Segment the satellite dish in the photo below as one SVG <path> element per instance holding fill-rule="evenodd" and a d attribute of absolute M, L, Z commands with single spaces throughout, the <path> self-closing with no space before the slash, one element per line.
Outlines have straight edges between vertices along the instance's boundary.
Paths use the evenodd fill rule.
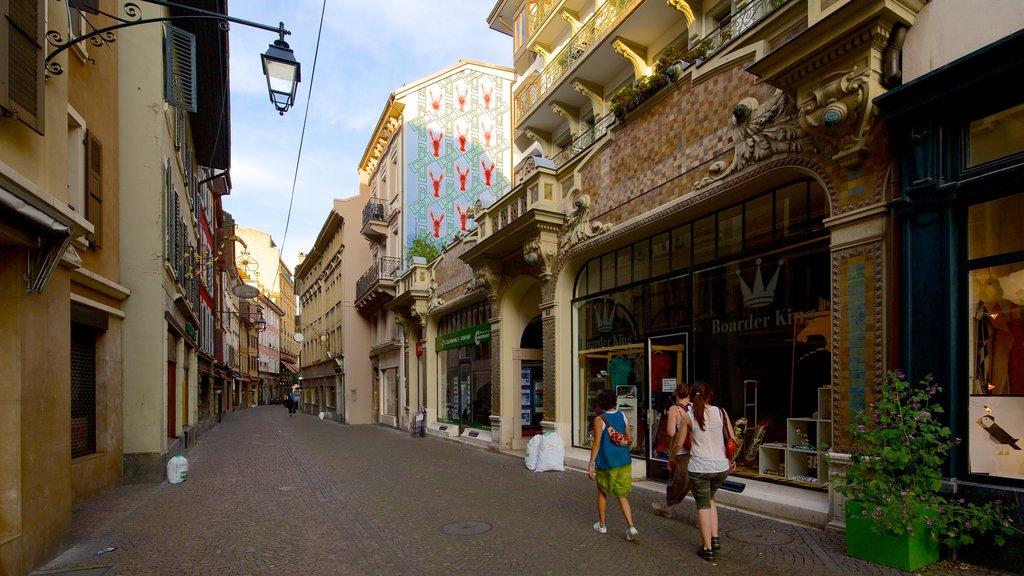
<path fill-rule="evenodd" d="M 256 287 L 245 284 L 239 284 L 231 288 L 232 293 L 237 297 L 241 299 L 251 299 L 257 297 L 260 291 Z"/>
<path fill-rule="evenodd" d="M 304 340 L 304 336 L 301 332 L 297 332 L 293 335 L 293 339 L 298 343 L 302 343 Z"/>

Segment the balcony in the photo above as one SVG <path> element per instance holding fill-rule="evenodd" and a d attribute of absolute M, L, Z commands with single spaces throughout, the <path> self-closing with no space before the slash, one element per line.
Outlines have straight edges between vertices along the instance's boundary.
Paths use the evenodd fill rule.
<path fill-rule="evenodd" d="M 610 113 L 599 119 L 595 123 L 591 128 L 575 137 L 570 144 L 552 158 L 555 168 L 560 168 L 579 155 L 606 134 L 611 126 L 615 124 L 616 120 L 615 115 Z"/>
<path fill-rule="evenodd" d="M 534 240 L 540 241 L 546 248 L 557 243 L 557 237 L 564 224 L 564 216 L 561 211 L 562 194 L 552 161 L 532 156 L 522 162 L 515 170 L 515 186 L 511 191 L 485 210 L 474 216 L 479 228 L 478 240 L 460 258 L 476 269 L 490 262 L 507 262 L 507 258 L 517 255 L 525 259 L 524 248 Z"/>
<path fill-rule="evenodd" d="M 365 236 L 373 240 L 379 240 L 387 236 L 389 212 L 388 207 L 384 201 L 378 198 L 371 198 L 364 207 L 362 215 L 362 226 L 361 233 Z"/>
<path fill-rule="evenodd" d="M 382 306 L 394 297 L 397 272 L 401 266 L 401 259 L 393 257 L 381 257 L 358 279 L 357 286 L 356 307 L 362 312 L 367 312 Z"/>
<path fill-rule="evenodd" d="M 644 53 L 648 59 L 665 46 L 664 41 L 686 34 L 687 22 L 684 13 L 663 0 L 607 0 L 573 31 L 564 19 L 547 13 L 536 34 L 531 37 L 530 48 L 542 53 L 547 45 L 560 48 L 547 57 L 546 66 L 542 71 L 524 79 L 515 92 L 514 121 L 517 131 L 528 129 L 536 133 L 558 134 L 564 131 L 565 120 L 548 105 L 553 102 L 585 112 L 594 108 L 586 90 L 579 90 L 578 86 L 590 86 L 598 94 L 607 94 L 635 75 L 633 64 L 613 47 L 618 39 Z M 569 1 L 560 4 L 559 10 L 570 12 Z M 603 115 L 604 110 L 594 110 Z"/>

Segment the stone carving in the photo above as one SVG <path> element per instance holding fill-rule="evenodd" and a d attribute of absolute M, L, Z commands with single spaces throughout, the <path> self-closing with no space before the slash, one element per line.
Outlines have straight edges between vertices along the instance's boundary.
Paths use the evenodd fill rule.
<path fill-rule="evenodd" d="M 536 267 L 540 270 L 540 275 L 541 279 L 546 281 L 551 278 L 552 270 L 552 264 L 554 260 L 554 250 L 538 236 L 526 242 L 523 247 L 523 255 L 526 262 Z"/>
<path fill-rule="evenodd" d="M 486 290 L 492 294 L 496 293 L 498 280 L 497 276 L 489 266 L 486 265 L 478 269 L 474 270 L 474 277 L 466 286 L 465 293 L 470 293 L 480 289 Z"/>
<path fill-rule="evenodd" d="M 610 223 L 590 222 L 589 212 L 590 208 L 590 197 L 584 194 L 577 197 L 574 203 L 575 208 L 571 213 L 566 215 L 566 224 L 564 231 L 559 240 L 559 250 L 564 253 L 573 246 L 606 232 L 612 228 Z"/>
<path fill-rule="evenodd" d="M 838 153 L 832 158 L 847 167 L 854 166 L 863 161 L 867 154 L 863 140 L 869 130 L 877 109 L 872 103 L 872 84 L 868 72 L 855 69 L 845 72 L 841 72 L 828 76 L 825 83 L 800 103 L 800 125 L 810 134 L 829 145 Z"/>
<path fill-rule="evenodd" d="M 775 155 L 801 151 L 812 145 L 812 141 L 796 120 L 797 110 L 791 99 L 783 91 L 778 91 L 763 105 L 751 96 L 740 101 L 733 110 L 735 147 L 732 163 L 727 165 L 722 160 L 712 164 L 709 170 L 709 174 L 696 183 L 695 189 L 703 188 L 747 167 Z"/>
<path fill-rule="evenodd" d="M 436 308 L 444 304 L 444 300 L 438 296 L 438 286 L 435 278 L 434 278 L 432 273 L 429 290 L 429 295 L 427 303 L 427 315 Z"/>

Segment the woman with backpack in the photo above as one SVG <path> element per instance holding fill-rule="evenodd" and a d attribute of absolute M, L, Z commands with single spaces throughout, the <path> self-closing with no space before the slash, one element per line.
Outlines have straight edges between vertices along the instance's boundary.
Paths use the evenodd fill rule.
<path fill-rule="evenodd" d="M 594 530 L 602 534 L 607 533 L 606 520 L 606 512 L 608 496 L 614 496 L 618 501 L 627 525 L 625 536 L 627 541 L 637 541 L 638 533 L 633 523 L 630 504 L 628 498 L 632 488 L 632 458 L 629 451 L 632 443 L 631 428 L 628 420 L 624 414 L 617 410 L 617 396 L 609 389 L 602 389 L 597 396 L 597 415 L 593 423 L 593 439 L 588 470 L 588 477 L 595 482 L 597 489 L 598 522 L 593 525 Z"/>

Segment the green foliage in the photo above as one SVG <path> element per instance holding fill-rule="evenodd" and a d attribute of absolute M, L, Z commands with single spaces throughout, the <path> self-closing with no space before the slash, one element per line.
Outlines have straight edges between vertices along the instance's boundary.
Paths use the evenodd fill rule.
<path fill-rule="evenodd" d="M 887 373 L 877 402 L 872 402 L 855 416 L 850 427 L 853 449 L 845 478 L 837 478 L 836 491 L 864 505 L 863 514 L 872 518 L 874 531 L 893 535 L 912 534 L 918 522 L 935 533 L 941 542 L 953 548 L 971 544 L 974 536 L 991 532 L 997 545 L 1003 545 L 1005 536 L 1022 533 L 1013 523 L 1007 509 L 1000 501 L 979 504 L 967 502 L 964 498 L 948 498 L 940 493 L 943 467 L 952 446 L 959 444 L 960 438 L 951 438 L 951 431 L 938 420 L 943 408 L 931 402 L 942 389 L 935 385 L 930 375 L 913 387 L 899 370 Z"/>
<path fill-rule="evenodd" d="M 422 257 L 429 263 L 441 253 L 441 245 L 429 234 L 425 233 L 414 237 L 407 247 L 407 254 L 410 259 L 417 256 Z"/>
<path fill-rule="evenodd" d="M 613 93 L 609 101 L 612 112 L 620 119 L 628 112 L 635 108 L 645 101 L 652 95 L 669 83 L 669 76 L 662 72 L 656 72 L 648 76 L 643 77 Z"/>
<path fill-rule="evenodd" d="M 716 49 L 715 40 L 709 36 L 700 41 L 694 46 L 684 53 L 682 59 L 692 63 L 698 60 L 706 60 L 711 53 Z"/>

